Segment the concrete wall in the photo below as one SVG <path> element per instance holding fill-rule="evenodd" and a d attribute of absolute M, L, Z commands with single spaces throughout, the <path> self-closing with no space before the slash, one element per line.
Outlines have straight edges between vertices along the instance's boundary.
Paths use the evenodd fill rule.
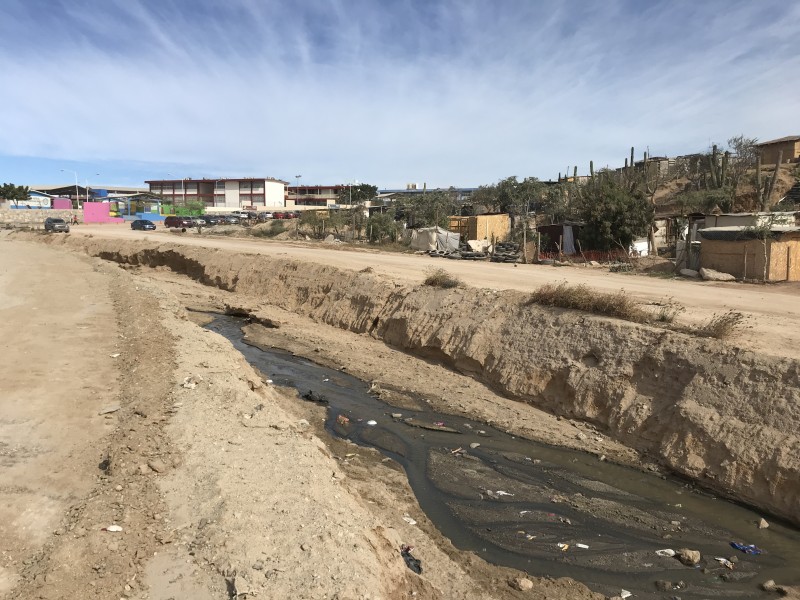
<path fill-rule="evenodd" d="M 49 217 L 61 218 L 66 221 L 70 221 L 73 215 L 77 216 L 79 222 L 83 222 L 83 214 L 81 210 L 36 209 L 14 209 L 0 208 L 0 224 L 23 227 L 28 226 L 36 228 L 43 228 L 44 220 Z"/>
<path fill-rule="evenodd" d="M 239 181 L 225 181 L 225 202 L 224 206 L 231 209 L 240 209 L 239 185 Z"/>
<path fill-rule="evenodd" d="M 265 196 L 265 207 L 285 207 L 286 205 L 285 187 L 283 183 L 271 181 L 265 181 L 265 188 L 264 192 Z"/>
<path fill-rule="evenodd" d="M 709 268 L 733 275 L 739 279 L 748 279 L 761 280 L 764 276 L 765 249 L 762 240 L 736 241 L 702 240 L 700 258 L 700 267 Z M 767 240 L 766 256 L 767 262 L 766 276 L 768 281 L 776 282 L 783 281 L 800 281 L 800 234 L 785 234 L 778 240 Z"/>
<path fill-rule="evenodd" d="M 88 223 L 120 223 L 124 221 L 123 218 L 110 216 L 110 204 L 106 203 L 84 203 L 83 207 L 84 221 Z"/>

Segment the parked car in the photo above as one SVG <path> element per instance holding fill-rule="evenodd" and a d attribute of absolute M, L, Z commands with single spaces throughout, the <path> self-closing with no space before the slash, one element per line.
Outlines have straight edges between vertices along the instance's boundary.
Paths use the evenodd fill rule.
<path fill-rule="evenodd" d="M 193 227 L 201 226 L 205 226 L 207 223 L 205 219 L 205 217 L 191 217 Z"/>
<path fill-rule="evenodd" d="M 286 213 L 282 212 L 274 212 L 273 214 L 273 218 L 276 219 L 286 219 Z"/>
<path fill-rule="evenodd" d="M 167 216 L 164 222 L 164 226 L 168 228 L 184 228 L 191 227 L 195 226 L 191 217 L 179 216 Z"/>
<path fill-rule="evenodd" d="M 152 221 L 148 220 L 142 220 L 135 220 L 131 222 L 131 230 L 137 230 L 150 231 L 156 229 L 156 225 Z"/>
<path fill-rule="evenodd" d="M 270 212 L 260 212 L 258 215 L 258 220 L 262 222 L 264 222 L 273 218 L 273 214 Z"/>
<path fill-rule="evenodd" d="M 70 231 L 69 225 L 61 218 L 47 217 L 44 222 L 44 228 L 46 232 L 63 232 L 65 233 Z"/>
<path fill-rule="evenodd" d="M 204 219 L 207 226 L 214 226 L 220 224 L 224 224 L 224 218 L 219 215 L 204 215 Z"/>
<path fill-rule="evenodd" d="M 223 218 L 225 219 L 225 223 L 230 224 L 238 224 L 241 222 L 241 218 L 237 215 L 236 214 L 232 214 L 230 215 L 224 215 Z"/>

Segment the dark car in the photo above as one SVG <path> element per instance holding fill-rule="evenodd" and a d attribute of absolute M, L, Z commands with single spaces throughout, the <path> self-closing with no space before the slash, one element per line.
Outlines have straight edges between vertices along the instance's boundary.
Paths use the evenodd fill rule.
<path fill-rule="evenodd" d="M 69 232 L 70 229 L 68 224 L 64 220 L 60 218 L 49 217 L 44 220 L 44 227 L 45 231 L 50 232 Z"/>
<path fill-rule="evenodd" d="M 224 220 L 225 223 L 230 224 L 239 224 L 241 221 L 240 217 L 237 215 L 230 214 L 232 215 L 225 215 L 223 216 Z"/>
<path fill-rule="evenodd" d="M 139 230 L 148 231 L 156 229 L 156 225 L 152 221 L 148 220 L 134 220 L 131 224 L 131 230 Z"/>
<path fill-rule="evenodd" d="M 177 216 L 167 216 L 164 222 L 164 226 L 168 228 L 182 228 L 193 227 L 195 226 L 191 217 Z"/>
<path fill-rule="evenodd" d="M 224 217 L 217 215 L 204 215 L 204 219 L 207 226 L 214 226 L 220 224 L 224 224 Z"/>
<path fill-rule="evenodd" d="M 285 219 L 287 218 L 286 213 L 282 212 L 274 212 L 273 214 L 273 218 L 276 219 Z"/>

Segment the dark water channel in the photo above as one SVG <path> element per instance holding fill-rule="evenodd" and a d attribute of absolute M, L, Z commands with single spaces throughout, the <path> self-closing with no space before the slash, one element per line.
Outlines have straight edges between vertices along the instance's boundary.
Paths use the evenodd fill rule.
<path fill-rule="evenodd" d="M 489 562 L 519 569 L 538 576 L 570 576 L 607 595 L 618 595 L 623 588 L 638 597 L 695 599 L 708 598 L 764 598 L 776 596 L 760 590 L 759 584 L 771 578 L 781 584 L 800 584 L 800 531 L 770 519 L 769 529 L 759 530 L 756 525 L 761 515 L 748 508 L 705 494 L 680 481 L 603 462 L 591 455 L 516 438 L 469 419 L 392 407 L 370 394 L 366 382 L 281 350 L 256 346 L 244 341 L 241 318 L 219 317 L 206 327 L 228 338 L 255 368 L 279 385 L 324 396 L 329 403 L 326 427 L 331 434 L 376 448 L 403 466 L 421 507 L 438 529 L 460 549 L 474 551 Z M 687 567 L 674 558 L 658 556 L 657 549 L 698 549 L 704 558 L 697 567 Z M 731 541 L 754 544 L 764 552 L 754 557 L 731 548 Z M 456 432 L 436 431 L 408 425 L 407 417 L 419 424 L 442 423 Z M 717 562 L 716 557 L 735 561 L 732 570 Z M 345 415 L 349 421 L 342 425 L 338 415 Z M 466 453 L 451 453 L 461 447 Z"/>

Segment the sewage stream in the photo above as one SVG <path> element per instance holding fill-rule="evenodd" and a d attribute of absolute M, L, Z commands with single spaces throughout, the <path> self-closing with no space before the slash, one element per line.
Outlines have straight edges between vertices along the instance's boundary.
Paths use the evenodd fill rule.
<path fill-rule="evenodd" d="M 206 327 L 228 338 L 253 366 L 278 385 L 296 388 L 301 395 L 309 392 L 328 401 L 327 430 L 332 434 L 379 450 L 402 465 L 422 509 L 439 530 L 460 549 L 476 553 L 491 563 L 516 568 L 536 576 L 571 577 L 608 596 L 619 595 L 623 588 L 638 597 L 694 599 L 715 598 L 767 598 L 775 595 L 761 591 L 759 585 L 770 578 L 783 585 L 800 583 L 800 531 L 770 519 L 769 529 L 756 528 L 761 515 L 746 507 L 711 496 L 679 480 L 599 461 L 596 456 L 521 439 L 465 418 L 393 407 L 370 394 L 368 385 L 357 378 L 284 351 L 247 343 L 240 328 L 246 323 L 237 317 L 219 316 Z M 696 567 L 683 566 L 677 559 L 656 555 L 657 549 L 698 549 L 704 558 Z M 763 553 L 750 556 L 731 547 L 730 541 L 756 545 Z M 716 558 L 732 561 L 732 570 Z"/>

